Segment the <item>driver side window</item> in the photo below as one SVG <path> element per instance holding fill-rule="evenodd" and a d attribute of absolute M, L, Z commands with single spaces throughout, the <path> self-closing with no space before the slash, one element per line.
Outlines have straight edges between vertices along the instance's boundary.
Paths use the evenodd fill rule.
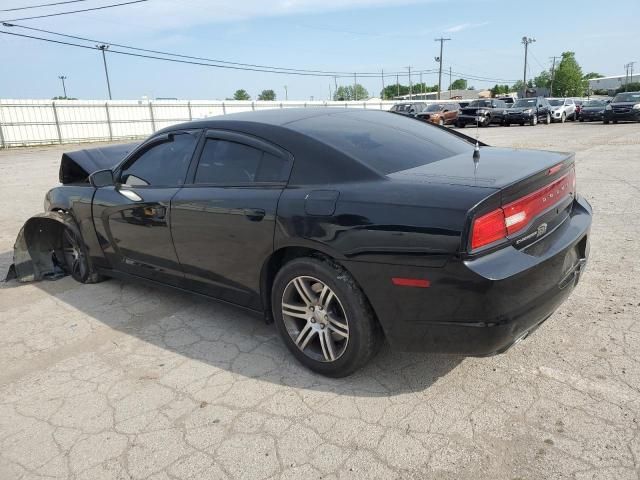
<path fill-rule="evenodd" d="M 180 133 L 172 135 L 169 140 L 152 146 L 127 165 L 122 171 L 120 177 L 122 183 L 129 186 L 160 186 L 173 187 L 183 185 L 189 164 L 198 140 L 198 132 Z"/>

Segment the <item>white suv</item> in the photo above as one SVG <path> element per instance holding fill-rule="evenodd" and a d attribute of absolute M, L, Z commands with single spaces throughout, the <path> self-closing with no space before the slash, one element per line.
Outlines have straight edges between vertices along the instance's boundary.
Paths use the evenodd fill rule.
<path fill-rule="evenodd" d="M 559 122 L 563 123 L 567 120 L 576 120 L 576 105 L 573 99 L 567 98 L 549 98 L 548 100 L 552 108 L 551 116 L 552 122 Z"/>

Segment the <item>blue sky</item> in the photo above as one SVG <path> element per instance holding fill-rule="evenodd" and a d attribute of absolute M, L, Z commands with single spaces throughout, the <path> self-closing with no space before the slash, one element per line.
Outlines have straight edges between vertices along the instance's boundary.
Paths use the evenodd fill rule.
<path fill-rule="evenodd" d="M 624 74 L 623 65 L 633 60 L 640 79 L 640 36 L 636 30 L 640 9 L 639 0 L 618 0 L 611 9 L 600 1 L 544 0 L 530 3 L 487 0 L 269 0 L 150 0 L 144 3 L 93 12 L 18 22 L 23 25 L 139 47 L 238 62 L 306 69 L 357 72 L 404 71 L 409 64 L 413 70 L 437 68 L 438 45 L 433 39 L 442 35 L 453 39 L 445 44 L 444 68 L 478 76 L 515 80 L 523 77 L 523 34 L 538 39 L 530 48 L 529 74 L 535 75 L 550 65 L 549 57 L 571 49 L 586 72 L 595 71 L 608 75 Z M 288 85 L 289 99 L 327 99 L 334 78 L 317 78 L 238 71 L 163 62 L 107 54 L 114 99 L 134 99 L 142 96 L 200 99 L 225 99 L 238 88 L 245 88 L 254 99 L 262 89 L 272 88 L 284 100 L 284 85 Z M 85 99 L 104 99 L 107 95 L 101 57 L 97 51 L 79 49 L 0 35 L 0 98 L 47 98 L 62 94 L 58 75 L 67 75 L 68 95 Z M 112 0 L 89 0 L 68 5 L 0 14 L 2 20 L 119 2 Z M 1 0 L 0 9 L 47 3 L 54 0 Z M 377 95 L 381 87 L 380 77 L 360 80 L 370 93 Z M 469 84 L 482 88 L 497 83 L 471 80 Z M 423 75 L 424 82 L 437 84 L 437 74 Z M 339 84 L 350 84 L 353 79 L 338 79 Z M 412 75 L 413 82 L 419 82 L 419 75 Z M 448 87 L 448 73 L 442 81 Z M 29 33 L 15 28 L 9 31 Z"/>

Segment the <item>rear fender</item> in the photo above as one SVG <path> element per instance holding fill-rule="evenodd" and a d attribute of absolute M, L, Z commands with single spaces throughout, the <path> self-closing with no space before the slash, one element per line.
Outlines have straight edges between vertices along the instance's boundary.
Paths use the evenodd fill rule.
<path fill-rule="evenodd" d="M 62 259 L 62 234 L 65 228 L 70 228 L 80 239 L 82 237 L 73 217 L 67 213 L 59 211 L 53 211 L 36 215 L 27 220 L 19 233 L 14 246 L 13 264 L 10 268 L 6 280 L 16 278 L 19 282 L 37 281 L 47 277 L 55 276 L 64 273 L 56 259 Z"/>

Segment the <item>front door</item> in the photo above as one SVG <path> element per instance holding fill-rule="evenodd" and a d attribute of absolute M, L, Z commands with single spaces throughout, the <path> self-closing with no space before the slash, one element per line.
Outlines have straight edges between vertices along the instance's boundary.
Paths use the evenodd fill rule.
<path fill-rule="evenodd" d="M 259 139 L 230 132 L 209 131 L 199 159 L 188 176 L 192 181 L 178 192 L 172 202 L 172 231 L 177 254 L 190 287 L 199 292 L 241 305 L 257 309 L 261 308 L 260 291 L 260 274 L 265 261 L 272 253 L 278 201 L 288 178 L 292 160 L 287 153 Z"/>
<path fill-rule="evenodd" d="M 116 172 L 117 186 L 97 188 L 93 203 L 93 216 L 102 249 L 111 268 L 135 275 L 171 284 L 178 284 L 184 277 L 174 249 L 171 233 L 171 201 L 184 183 L 191 159 L 198 143 L 200 131 L 180 131 L 152 138 L 132 155 Z"/>

